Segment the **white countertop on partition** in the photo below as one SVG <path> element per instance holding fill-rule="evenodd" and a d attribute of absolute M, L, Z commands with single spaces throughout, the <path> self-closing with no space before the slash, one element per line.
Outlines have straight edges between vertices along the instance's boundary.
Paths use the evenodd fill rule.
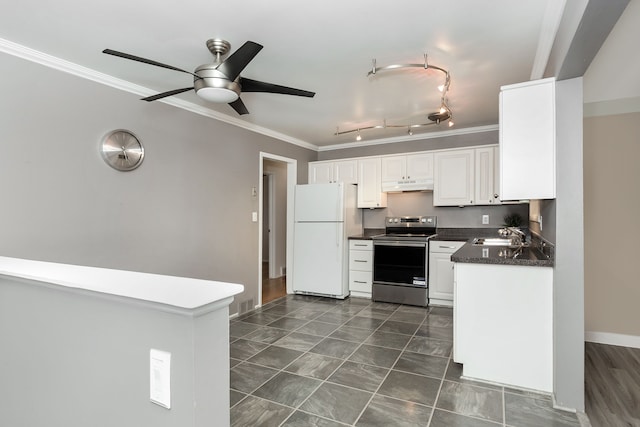
<path fill-rule="evenodd" d="M 154 303 L 163 304 L 181 309 L 192 310 L 214 303 L 226 300 L 242 292 L 245 288 L 239 284 L 145 273 L 47 262 L 5 257 L 0 257 L 0 275 L 11 276 L 58 285 L 73 289 L 97 292 L 103 294 L 134 299 Z"/>

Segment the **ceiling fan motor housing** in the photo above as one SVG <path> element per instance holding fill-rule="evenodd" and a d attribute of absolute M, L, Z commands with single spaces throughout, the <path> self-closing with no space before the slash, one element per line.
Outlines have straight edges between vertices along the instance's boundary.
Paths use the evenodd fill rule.
<path fill-rule="evenodd" d="M 216 69 L 219 64 L 205 64 L 198 67 L 193 73 L 200 77 L 194 77 L 194 88 L 198 96 L 210 102 L 227 103 L 233 102 L 239 98 L 241 91 L 241 85 L 236 81 L 231 81 L 222 73 Z"/>

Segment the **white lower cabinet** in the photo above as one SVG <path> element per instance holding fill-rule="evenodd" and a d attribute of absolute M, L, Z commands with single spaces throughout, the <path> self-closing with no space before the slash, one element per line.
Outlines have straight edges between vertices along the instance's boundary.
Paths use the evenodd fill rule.
<path fill-rule="evenodd" d="M 429 242 L 429 304 L 452 307 L 453 305 L 453 288 L 454 278 L 453 272 L 454 264 L 451 260 L 451 255 L 466 243 L 465 242 L 455 241 L 439 241 L 435 240 Z"/>
<path fill-rule="evenodd" d="M 373 269 L 373 242 L 370 240 L 354 240 L 349 240 L 349 289 L 352 296 L 371 298 L 372 291 Z"/>
<path fill-rule="evenodd" d="M 453 361 L 463 364 L 463 375 L 468 378 L 546 392 L 553 392 L 553 267 L 462 263 L 455 263 L 454 274 L 454 334 Z"/>

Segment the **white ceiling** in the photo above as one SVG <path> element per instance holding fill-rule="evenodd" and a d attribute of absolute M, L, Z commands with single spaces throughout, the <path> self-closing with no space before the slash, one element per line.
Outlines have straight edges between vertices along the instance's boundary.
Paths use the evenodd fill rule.
<path fill-rule="evenodd" d="M 263 93 L 246 93 L 241 96 L 251 114 L 239 116 L 227 105 L 209 104 L 201 100 L 191 91 L 165 101 L 292 141 L 320 148 L 354 141 L 354 134 L 338 137 L 334 136 L 335 129 L 345 130 L 379 124 L 412 124 L 428 122 L 426 115 L 437 110 L 440 104 L 437 86 L 443 82 L 441 74 L 420 69 L 395 71 L 367 77 L 374 57 L 379 67 L 394 64 L 423 63 L 423 54 L 428 53 L 429 63 L 449 70 L 452 78 L 449 100 L 457 130 L 497 124 L 499 86 L 532 79 L 532 69 L 543 71 L 565 1 L 553 0 L 459 0 L 446 2 L 430 0 L 365 1 L 361 0 L 311 2 L 296 0 L 256 0 L 159 2 L 155 0 L 113 0 L 107 1 L 61 0 L 50 2 L 39 0 L 22 0 L 5 7 L 0 15 L 0 49 L 13 52 L 26 50 L 31 58 L 62 60 L 60 68 L 80 66 L 108 75 L 95 78 L 108 82 L 113 77 L 132 84 L 119 86 L 133 90 L 132 103 L 140 97 L 190 85 L 193 81 L 189 75 L 103 54 L 101 50 L 108 48 L 151 59 L 192 71 L 199 65 L 212 62 L 204 41 L 211 38 L 222 38 L 230 42 L 232 52 L 249 39 L 265 47 L 244 70 L 241 76 L 317 92 L 315 99 Z M 403 129 L 363 132 L 363 142 L 408 135 Z M 416 131 L 413 138 L 424 132 L 449 131 L 445 123 Z M 539 71 L 533 71 L 535 78 L 542 77 Z"/>

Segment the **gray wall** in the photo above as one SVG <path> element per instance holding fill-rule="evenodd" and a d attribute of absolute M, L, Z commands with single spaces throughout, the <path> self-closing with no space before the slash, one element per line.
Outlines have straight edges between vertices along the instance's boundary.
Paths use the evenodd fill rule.
<path fill-rule="evenodd" d="M 318 160 L 330 160 L 354 157 L 360 157 L 424 151 L 453 148 L 481 145 L 497 144 L 499 138 L 497 130 L 488 130 L 488 131 L 442 137 L 432 138 L 403 142 L 399 142 L 359 147 L 343 148 L 318 152 Z"/>
<path fill-rule="evenodd" d="M 68 288 L 4 276 L 0 276 L 0 336 L 3 340 L 0 355 L 0 425 L 15 427 L 84 427 L 193 426 L 229 426 L 229 352 L 228 311 L 226 307 L 199 316 L 159 310 L 159 305 Z M 171 352 L 171 410 L 161 407 L 149 401 L 150 379 L 150 348 Z"/>
<path fill-rule="evenodd" d="M 307 182 L 307 162 L 318 159 L 315 152 L 158 102 L 145 103 L 137 96 L 54 70 L 5 54 L 0 54 L 0 66 L 6 78 L 0 79 L 0 121 L 2 153 L 0 157 L 0 192 L 4 206 L 0 211 L 0 255 L 14 257 L 234 282 L 245 285 L 245 292 L 237 297 L 231 307 L 232 314 L 238 302 L 251 298 L 258 302 L 258 223 L 251 222 L 251 212 L 259 210 L 259 198 L 252 196 L 251 187 L 259 188 L 260 151 L 298 160 L 298 182 Z M 117 172 L 104 163 L 98 152 L 99 141 L 108 131 L 123 127 L 134 132 L 144 144 L 146 157 L 141 167 L 131 172 Z"/>
<path fill-rule="evenodd" d="M 559 406 L 584 411 L 584 237 L 583 200 L 583 118 L 582 77 L 556 82 L 556 201 L 555 205 L 556 215 L 556 255 L 554 273 L 554 362 L 555 400 Z"/>

